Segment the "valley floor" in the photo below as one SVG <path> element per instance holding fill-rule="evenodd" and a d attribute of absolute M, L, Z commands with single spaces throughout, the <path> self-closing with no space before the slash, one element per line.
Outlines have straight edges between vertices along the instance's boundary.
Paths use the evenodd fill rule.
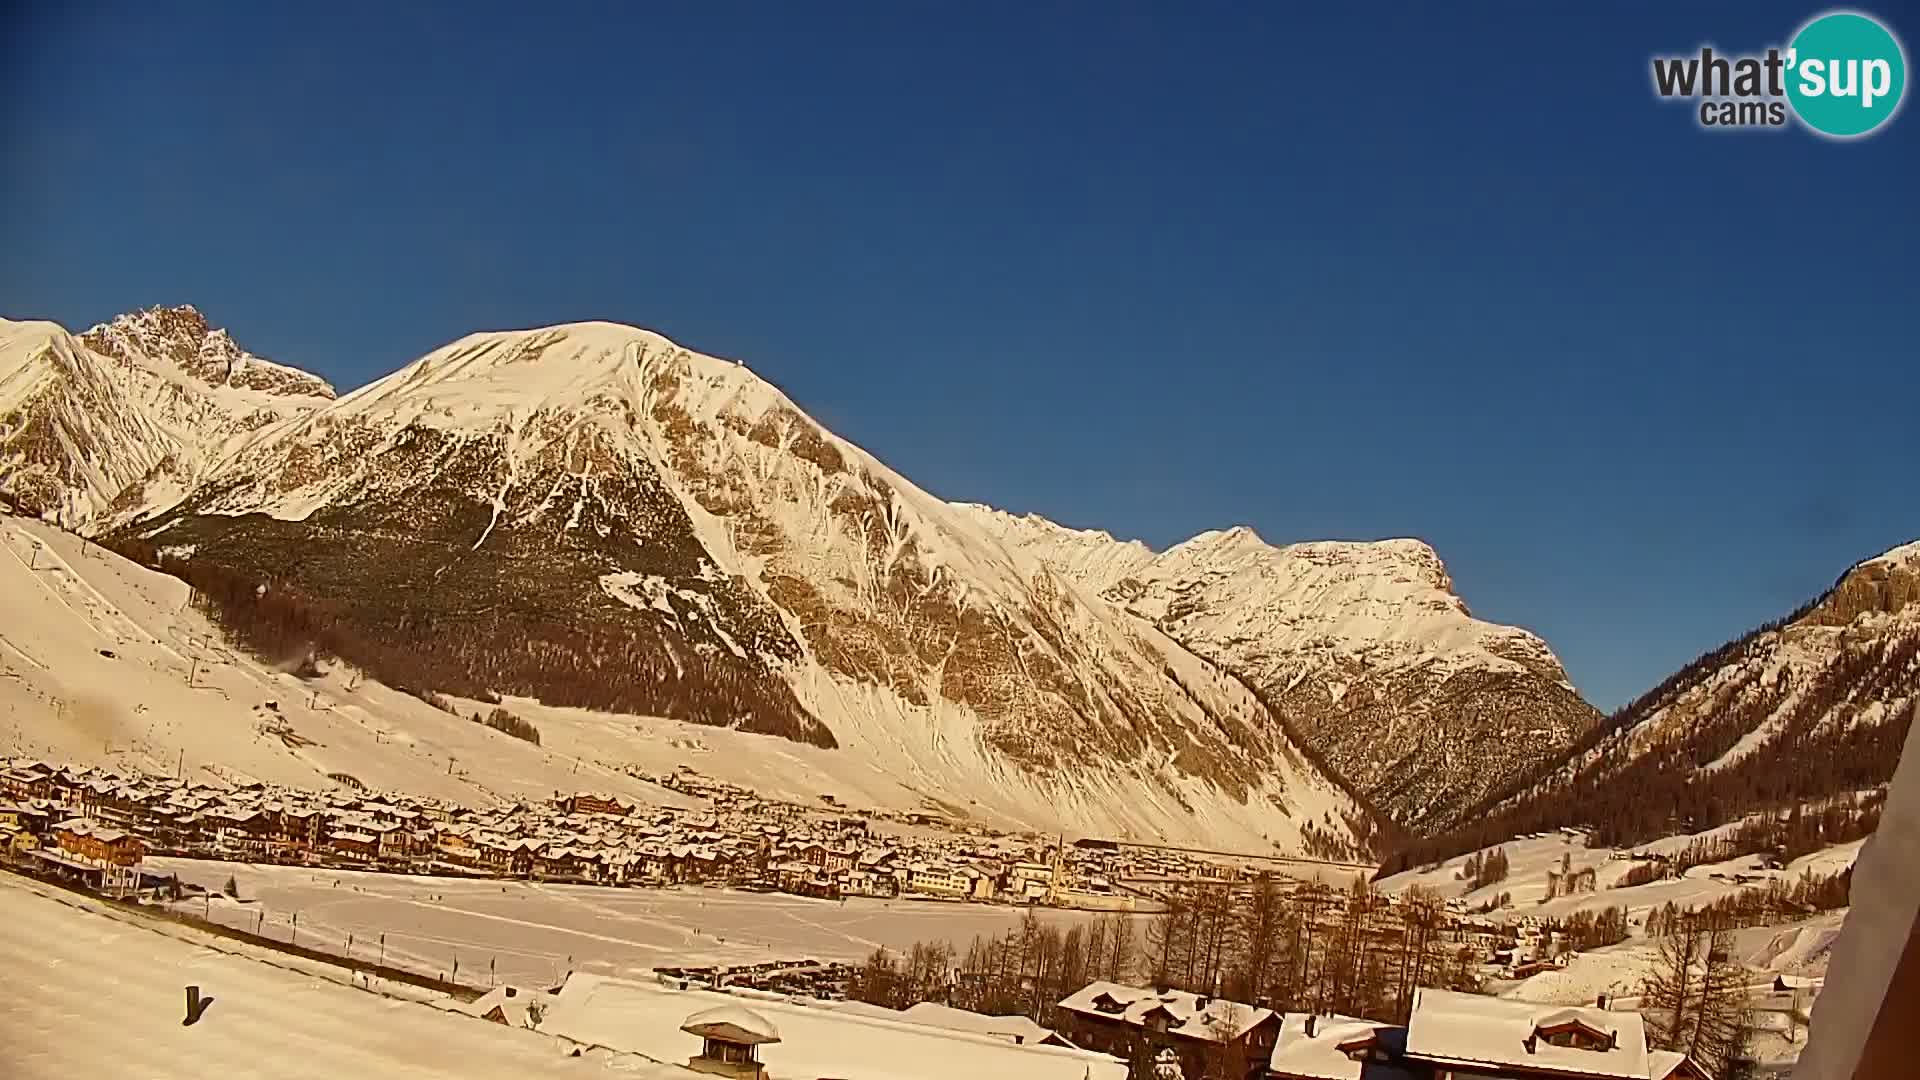
<path fill-rule="evenodd" d="M 974 935 L 1002 935 L 1022 917 L 1018 909 L 925 900 L 850 898 L 844 902 L 696 887 L 625 889 L 513 881 L 440 878 L 158 858 L 145 865 L 150 874 L 178 873 L 182 881 L 219 891 L 231 876 L 242 899 L 181 900 L 179 909 L 220 923 L 344 954 L 351 933 L 355 958 L 375 960 L 383 933 L 387 961 L 436 977 L 448 975 L 457 956 L 463 982 L 484 981 L 490 970 L 498 980 L 552 986 L 570 970 L 639 977 L 655 967 L 758 963 L 773 960 L 860 961 L 880 945 L 903 953 L 917 940 L 951 940 L 962 950 Z M 1041 918 L 1065 926 L 1094 917 L 1083 913 L 1045 910 Z"/>

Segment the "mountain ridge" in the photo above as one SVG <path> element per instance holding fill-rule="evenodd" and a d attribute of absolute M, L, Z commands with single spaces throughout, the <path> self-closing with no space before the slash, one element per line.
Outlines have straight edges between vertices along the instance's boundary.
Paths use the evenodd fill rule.
<path fill-rule="evenodd" d="M 1205 838 L 1329 855 L 1362 852 L 1375 826 L 1368 811 L 1306 757 L 1255 694 L 1199 657 L 1042 567 L 1011 558 L 962 515 L 819 424 L 741 364 L 693 353 L 652 332 L 605 322 L 468 335 L 344 396 L 306 401 L 203 449 L 187 469 L 128 489 L 103 525 L 109 540 L 245 606 L 258 594 L 278 597 L 275 616 L 393 673 L 392 682 L 483 698 L 495 693 L 763 731 L 879 760 L 910 761 L 932 796 L 1033 821 L 1138 836 Z M 144 343 L 138 358 L 151 368 L 185 353 Z"/>
<path fill-rule="evenodd" d="M 1445 828 L 1479 798 L 1548 760 L 1598 721 L 1599 713 L 1579 698 L 1558 659 L 1537 634 L 1473 618 L 1432 545 L 1410 537 L 1373 541 L 1309 541 L 1273 547 L 1246 525 L 1207 531 L 1157 552 L 1139 541 L 1119 541 L 1103 531 L 1070 529 L 1037 515 L 1015 515 L 976 503 L 956 504 L 983 522 L 1006 546 L 1020 550 L 1169 633 L 1174 639 L 1244 678 L 1369 799 L 1414 830 Z"/>

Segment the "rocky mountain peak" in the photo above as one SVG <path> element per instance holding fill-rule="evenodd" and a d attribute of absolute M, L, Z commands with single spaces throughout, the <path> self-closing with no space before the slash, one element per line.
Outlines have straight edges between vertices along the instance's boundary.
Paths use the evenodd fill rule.
<path fill-rule="evenodd" d="M 158 305 L 123 314 L 89 329 L 80 339 L 91 350 L 129 365 L 140 358 L 166 365 L 210 386 L 234 386 L 278 395 L 334 398 L 335 390 L 319 376 L 260 357 L 240 347 L 226 330 L 212 327 L 204 315 L 193 305 Z"/>
<path fill-rule="evenodd" d="M 1381 808 L 1416 828 L 1445 827 L 1475 799 L 1556 756 L 1599 719 L 1597 711 L 1580 699 L 1547 643 L 1526 630 L 1473 618 L 1435 549 L 1421 540 L 1317 541 L 1271 546 L 1247 525 L 1205 532 L 1159 553 L 1033 518 L 962 506 L 1006 545 L 1044 563 L 1241 678 Z"/>
<path fill-rule="evenodd" d="M 1833 589 L 1803 621 L 1812 624 L 1836 626 L 1849 624 L 1870 615 L 1895 616 L 1920 612 L 1920 540 L 1894 548 L 1879 556 L 1859 563 L 1842 576 Z"/>

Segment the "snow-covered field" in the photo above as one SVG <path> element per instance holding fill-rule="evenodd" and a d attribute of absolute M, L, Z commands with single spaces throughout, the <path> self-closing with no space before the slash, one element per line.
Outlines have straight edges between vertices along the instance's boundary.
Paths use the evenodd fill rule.
<path fill-rule="evenodd" d="M 552 1037 L 477 1021 L 419 1001 L 353 988 L 308 968 L 279 955 L 264 962 L 227 943 L 0 874 L 0 981 L 0 1074 L 12 1080 L 69 1080 L 74 1077 L 221 1078 L 459 1077 L 465 1080 L 619 1075 L 654 1080 L 693 1076 L 684 1070 L 602 1053 L 572 1059 Z M 188 984 L 213 999 L 195 1024 L 183 1024 Z"/>
<path fill-rule="evenodd" d="M 952 940 L 962 949 L 973 936 L 1001 934 L 1022 915 L 1013 908 L 943 902 L 854 898 L 842 902 L 704 888 L 634 889 L 406 876 L 153 858 L 148 868 L 217 890 L 234 877 L 241 899 L 182 900 L 181 910 L 229 925 L 333 951 L 344 951 L 350 933 L 354 957 L 376 960 L 384 932 L 386 959 L 425 973 L 450 974 L 457 955 L 463 982 L 485 981 L 490 968 L 497 979 L 552 986 L 570 969 L 636 977 L 654 967 L 803 959 L 860 961 L 878 945 L 901 950 L 922 939 Z M 1092 917 L 1083 913 L 1047 911 L 1041 917 L 1066 925 Z"/>

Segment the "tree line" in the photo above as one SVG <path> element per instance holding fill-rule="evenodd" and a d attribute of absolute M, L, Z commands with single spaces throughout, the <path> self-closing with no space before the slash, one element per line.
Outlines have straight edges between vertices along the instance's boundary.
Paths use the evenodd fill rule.
<path fill-rule="evenodd" d="M 1731 930 L 1778 923 L 1848 906 L 1852 867 L 1828 874 L 1816 874 L 1809 870 L 1795 880 L 1775 879 L 1764 886 L 1756 886 L 1731 893 L 1701 905 L 1682 907 L 1671 901 L 1648 912 L 1646 929 L 1649 936 L 1658 937 L 1692 925 L 1718 930 Z"/>
<path fill-rule="evenodd" d="M 1602 746 L 1604 735 L 1631 727 L 1648 710 L 1667 703 L 1675 687 L 1665 684 L 1615 715 L 1577 746 L 1568 759 L 1588 763 L 1565 777 L 1550 769 L 1491 800 L 1472 823 L 1445 834 L 1409 840 L 1382 861 L 1381 876 L 1429 865 L 1519 836 L 1573 826 L 1589 829 L 1591 846 L 1626 847 L 1659 837 L 1709 829 L 1760 811 L 1795 807 L 1885 785 L 1890 779 L 1914 719 L 1914 707 L 1875 709 L 1876 703 L 1899 703 L 1920 692 L 1920 635 L 1906 635 L 1843 650 L 1819 670 L 1796 681 L 1784 675 L 1770 685 L 1756 685 L 1731 696 L 1698 723 L 1622 762 Z M 1702 767 L 1723 758 L 1744 735 L 1765 725 L 1779 733 L 1769 744 L 1706 772 Z M 1743 638 L 1682 669 L 1696 676 L 1735 658 L 1751 643 Z M 1811 831 L 1792 836 L 1789 848 L 1807 843 Z"/>
<path fill-rule="evenodd" d="M 1721 863 L 1749 854 L 1769 854 L 1783 864 L 1827 847 L 1867 837 L 1878 827 L 1885 800 L 1885 791 L 1869 791 L 1857 798 L 1847 796 L 1812 805 L 1796 804 L 1785 813 L 1756 816 L 1714 836 L 1698 838 L 1670 857 L 1653 857 L 1637 863 L 1612 887 L 1619 888 L 1648 884 L 1662 879 L 1682 877 L 1691 867 Z"/>
<path fill-rule="evenodd" d="M 1470 890 L 1477 890 L 1506 879 L 1509 872 L 1509 860 L 1503 848 L 1497 848 L 1484 856 L 1479 852 L 1472 853 L 1462 868 L 1461 877 L 1470 883 Z"/>
<path fill-rule="evenodd" d="M 1271 878 L 1244 885 L 1192 885 L 1176 888 L 1165 897 L 1166 910 L 1144 919 L 1144 934 L 1125 916 L 1108 916 L 1066 929 L 1039 921 L 1032 911 L 1002 938 L 977 939 L 962 952 L 945 942 L 919 942 L 900 958 L 877 949 L 849 990 L 851 997 L 895 1008 L 926 999 L 997 1015 L 1019 1014 L 1051 1027 L 1056 1003 L 1096 978 L 1186 991 L 1282 1011 L 1312 1010 L 1404 1023 L 1410 1013 L 1413 990 L 1423 985 L 1477 991 L 1477 956 L 1448 927 L 1443 899 L 1418 886 L 1392 901 L 1358 877 L 1343 891 L 1316 884 L 1288 890 Z"/>

